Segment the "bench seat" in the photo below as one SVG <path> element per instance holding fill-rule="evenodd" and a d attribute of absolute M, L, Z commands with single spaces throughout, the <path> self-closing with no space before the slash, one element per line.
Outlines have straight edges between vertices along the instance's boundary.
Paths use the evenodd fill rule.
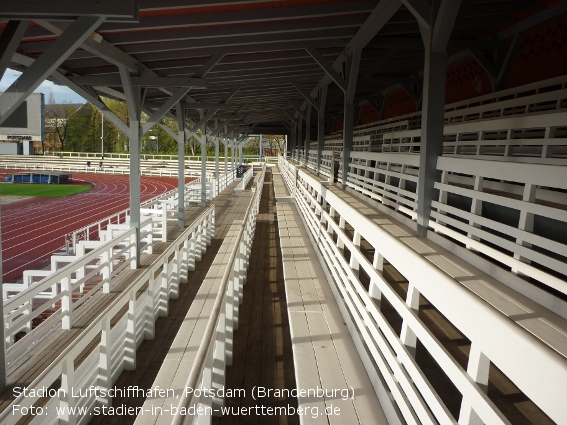
<path fill-rule="evenodd" d="M 305 414 L 300 416 L 301 424 L 388 424 L 374 389 L 353 342 L 314 250 L 309 241 L 307 233 L 294 203 L 281 203 L 277 204 L 278 223 L 283 262 L 285 286 L 297 388 L 309 390 L 322 389 L 326 394 L 318 397 L 315 393 L 305 397 L 298 397 L 298 407 L 303 408 L 317 408 L 319 412 L 339 409 L 340 415 L 319 415 Z"/>

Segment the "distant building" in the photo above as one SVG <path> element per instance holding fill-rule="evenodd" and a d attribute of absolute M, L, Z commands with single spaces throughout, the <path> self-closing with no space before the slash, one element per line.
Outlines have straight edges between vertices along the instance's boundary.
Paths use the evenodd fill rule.
<path fill-rule="evenodd" d="M 32 93 L 0 126 L 0 154 L 21 154 L 28 155 L 34 153 L 34 143 L 40 142 L 45 140 L 45 108 L 44 95 L 40 93 Z"/>

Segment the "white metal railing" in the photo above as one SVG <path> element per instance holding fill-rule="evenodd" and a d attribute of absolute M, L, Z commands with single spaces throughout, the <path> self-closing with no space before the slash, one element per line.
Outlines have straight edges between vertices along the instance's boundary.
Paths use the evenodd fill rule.
<path fill-rule="evenodd" d="M 93 240 L 97 239 L 100 232 L 106 229 L 109 224 L 120 224 L 128 222 L 130 212 L 129 208 L 121 211 L 104 218 L 96 222 L 69 233 L 65 237 L 65 246 L 67 253 L 72 252 L 74 246 L 80 241 Z M 234 170 L 220 176 L 218 180 L 214 180 L 213 188 L 215 189 L 214 193 L 210 191 L 210 183 L 207 198 L 209 201 L 215 197 L 234 181 L 236 171 Z M 185 185 L 185 205 L 187 206 L 196 202 L 200 202 L 200 193 L 201 187 L 200 178 L 190 182 Z M 162 201 L 177 201 L 177 188 L 176 188 L 141 203 L 141 209 L 154 208 Z M 213 197 L 211 198 L 211 193 L 213 193 Z"/>
<path fill-rule="evenodd" d="M 502 267 L 522 276 L 534 279 L 545 287 L 567 294 L 567 247 L 561 235 L 554 233 L 553 228 L 567 223 L 567 168 L 557 165 L 510 162 L 442 156 L 438 159 L 437 168 L 443 177 L 434 185 L 440 192 L 439 198 L 434 200 L 429 225 L 440 235 L 465 246 L 470 252 L 483 254 L 497 261 Z M 374 153 L 352 152 L 346 186 L 415 221 L 417 217 L 417 190 L 419 166 L 419 155 L 405 153 Z M 555 311 L 553 297 L 540 293 L 537 298 L 538 302 Z M 533 286 L 519 283 L 514 284 L 514 289 L 533 298 Z"/>
<path fill-rule="evenodd" d="M 459 158 L 439 157 L 436 168 L 442 172 L 441 181 L 434 185 L 439 191 L 439 199 L 433 202 L 430 226 L 438 232 L 464 244 L 467 248 L 486 255 L 518 274 L 535 279 L 543 285 L 567 295 L 567 245 L 548 232 L 556 226 L 565 226 L 567 222 L 567 168 L 562 166 L 487 161 Z"/>
<path fill-rule="evenodd" d="M 3 308 L 4 314 L 3 320 L 5 337 L 8 345 L 13 344 L 15 335 L 24 329 L 28 333 L 16 343 L 10 346 L 7 352 L 6 363 L 8 369 L 25 353 L 55 328 L 72 329 L 75 313 L 82 305 L 101 290 L 105 293 L 109 292 L 111 281 L 127 268 L 140 260 L 136 258 L 136 231 L 123 226 L 117 226 L 108 230 L 109 234 L 106 242 L 98 243 L 96 248 L 88 253 L 81 252 L 77 255 L 57 258 L 50 273 L 38 282 L 33 284 L 10 298 L 4 300 Z M 140 240 L 149 249 L 151 245 L 152 223 L 150 219 L 141 223 Z M 32 321 L 44 315 L 50 316 L 32 331 Z M 57 269 L 57 262 L 70 263 L 63 268 Z M 7 298 L 10 286 L 3 289 L 5 299 Z M 84 291 L 85 286 L 91 284 L 88 292 Z M 120 233 L 116 238 L 113 233 Z M 30 278 L 34 275 L 28 273 Z"/>
<path fill-rule="evenodd" d="M 279 160 L 278 166 L 284 181 L 292 198 L 295 197 L 296 179 L 297 174 L 296 173 L 296 167 L 288 161 L 283 157 L 280 157 Z"/>
<path fill-rule="evenodd" d="M 251 249 L 262 192 L 266 166 L 264 165 L 242 223 L 234 225 L 239 227 L 238 234 L 225 269 L 222 276 L 222 280 L 212 309 L 208 314 L 208 321 L 202 341 L 192 363 L 189 375 L 185 387 L 210 389 L 224 386 L 224 373 L 212 374 L 213 366 L 217 370 L 223 370 L 227 363 L 226 337 L 231 338 L 232 332 L 236 327 L 238 317 L 235 312 L 242 294 L 244 279 L 248 265 Z M 206 407 L 210 407 L 212 401 L 210 397 L 195 397 L 193 393 L 182 392 L 178 405 L 180 409 L 171 424 L 183 424 L 186 418 L 182 412 L 193 406 L 200 408 L 205 411 Z"/>
<path fill-rule="evenodd" d="M 5 169 L 24 170 L 58 171 L 63 172 L 91 173 L 98 174 L 123 175 L 129 175 L 130 171 L 129 168 L 118 168 L 114 167 L 110 168 L 104 168 L 101 170 L 96 167 L 92 167 L 64 165 L 46 165 L 28 164 L 23 162 L 13 163 L 3 162 L 5 163 L 0 163 L 0 167 Z M 140 168 L 140 174 L 144 176 L 163 177 L 178 177 L 178 170 L 156 169 Z M 196 171 L 186 170 L 184 175 L 191 176 L 201 175 Z"/>
<path fill-rule="evenodd" d="M 103 389 L 106 394 L 123 370 L 135 368 L 137 347 L 146 339 L 153 338 L 157 316 L 166 316 L 168 311 L 168 299 L 177 297 L 181 284 L 186 283 L 189 270 L 194 270 L 195 264 L 209 245 L 214 232 L 214 205 L 204 211 L 189 228 L 173 243 L 133 282 L 114 299 L 39 376 L 26 386 L 30 392 L 21 394 L 0 415 L 0 423 L 10 425 L 18 423 L 22 418 L 21 412 L 37 403 L 40 398 L 39 389 L 51 388 L 63 377 L 58 385 L 59 392 L 42 404 L 41 413 L 30 416 L 30 424 L 55 423 L 60 420 L 70 423 L 84 424 L 88 422 L 95 406 L 111 406 L 111 397 L 86 391 L 91 388 Z M 59 415 L 55 407 L 87 408 L 87 414 L 65 411 Z M 89 396 L 72 397 L 81 391 Z M 18 406 L 17 410 L 13 411 L 13 406 Z"/>
<path fill-rule="evenodd" d="M 497 122 L 505 118 L 524 116 L 544 115 L 558 113 L 567 109 L 567 76 L 562 76 L 445 105 L 445 123 L 447 127 L 460 123 L 482 123 L 493 120 Z M 563 159 L 567 153 L 565 141 L 565 119 L 556 128 L 542 129 L 545 125 L 534 127 L 543 134 L 515 132 L 506 133 L 487 129 L 487 133 L 479 132 L 473 124 L 465 128 L 471 129 L 471 135 L 464 130 L 460 135 L 454 132 L 447 137 L 446 152 L 455 154 L 478 155 L 528 156 L 540 161 L 553 162 L 554 157 Z M 370 151 L 390 151 L 413 152 L 418 143 L 416 138 L 420 136 L 411 131 L 421 127 L 421 111 L 354 127 L 354 139 L 369 135 Z M 326 137 L 325 149 L 342 151 L 342 131 Z M 354 143 L 353 150 L 367 150 L 366 145 Z M 508 126 L 497 130 L 514 129 Z M 550 139 L 545 141 L 539 139 Z"/>
<path fill-rule="evenodd" d="M 347 186 L 415 220 L 417 208 L 417 188 L 419 161 L 419 156 L 413 154 L 352 152 L 350 170 L 347 176 Z M 342 182 L 342 176 L 340 172 L 338 182 Z"/>
<path fill-rule="evenodd" d="M 323 150 L 322 153 L 320 169 L 320 174 L 330 178 L 333 166 L 334 152 L 331 150 Z M 308 155 L 308 162 L 307 167 L 314 172 L 318 171 L 317 170 L 317 149 L 310 149 Z"/>
<path fill-rule="evenodd" d="M 552 348 L 542 343 L 511 320 L 470 291 L 390 232 L 356 209 L 307 173 L 291 165 L 282 168 L 288 174 L 296 174 L 296 197 L 298 207 L 335 283 L 335 296 L 344 303 L 343 316 L 346 320 L 352 320 L 351 332 L 355 341 L 360 337 L 361 345 L 357 346 L 369 375 L 382 377 L 405 422 L 414 423 L 470 424 L 475 414 L 485 424 L 509 424 L 507 420 L 486 394 L 482 385 L 474 381 L 483 377 L 474 375 L 474 371 L 487 370 L 492 362 L 519 388 L 553 420 L 559 423 L 567 417 L 567 405 L 558 401 L 567 397 L 567 361 Z M 430 331 L 417 314 L 420 296 L 424 297 L 471 342 L 467 373 Z M 446 374 L 462 397 L 460 418 L 454 418 L 421 370 L 411 351 L 418 339 L 440 368 Z M 382 275 L 384 264 L 389 264 L 397 270 L 409 284 L 406 300 L 400 296 L 388 283 Z M 380 309 L 381 302 L 385 298 L 402 320 L 401 332 L 394 330 Z M 373 251 L 371 262 L 360 249 L 362 239 Z M 370 281 L 368 289 L 361 283 L 358 270 L 364 270 Z M 289 175 L 285 182 L 294 181 Z M 347 224 L 353 231 L 346 232 Z"/>
<path fill-rule="evenodd" d="M 471 121 L 452 123 L 444 126 L 444 146 L 443 155 L 472 156 L 485 159 L 498 159 L 509 160 L 513 158 L 524 158 L 533 162 L 558 163 L 564 164 L 567 156 L 567 128 L 565 124 L 567 116 L 567 111 L 563 110 L 558 112 L 535 113 L 520 115 L 505 116 L 478 121 Z M 383 140 L 380 151 L 387 152 L 419 152 L 421 133 L 420 128 L 383 134 Z M 561 97 L 567 96 L 567 89 L 555 94 Z M 523 97 L 517 101 L 524 101 Z"/>
<path fill-rule="evenodd" d="M 104 153 L 104 155 L 100 153 L 88 152 L 50 151 L 45 153 L 45 156 L 65 157 L 74 158 L 93 158 L 99 160 L 104 156 L 104 159 L 129 159 L 131 154 L 125 153 Z M 174 161 L 178 161 L 178 155 L 143 154 L 140 154 L 140 159 L 145 160 Z M 185 156 L 185 160 L 188 161 L 200 162 L 202 157 L 201 155 L 194 155 L 192 156 Z M 216 161 L 214 156 L 207 156 L 205 161 L 210 162 Z M 220 161 L 224 161 L 225 156 L 219 156 Z M 230 161 L 231 157 L 229 156 L 226 158 Z"/>

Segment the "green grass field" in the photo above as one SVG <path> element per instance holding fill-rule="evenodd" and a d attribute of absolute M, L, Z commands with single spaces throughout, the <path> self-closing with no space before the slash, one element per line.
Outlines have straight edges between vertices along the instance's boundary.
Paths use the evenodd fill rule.
<path fill-rule="evenodd" d="M 38 184 L 16 183 L 0 183 L 0 196 L 19 196 L 42 197 L 50 197 L 55 198 L 62 197 L 84 192 L 91 189 L 91 185 L 67 185 L 63 184 L 59 185 L 55 184 Z"/>

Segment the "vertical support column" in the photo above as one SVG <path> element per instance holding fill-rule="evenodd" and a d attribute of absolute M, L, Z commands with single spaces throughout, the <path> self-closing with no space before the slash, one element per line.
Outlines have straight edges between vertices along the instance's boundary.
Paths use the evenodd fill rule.
<path fill-rule="evenodd" d="M 292 159 L 294 158 L 296 146 L 297 127 L 295 122 L 292 119 L 291 126 L 290 147 L 289 157 Z"/>
<path fill-rule="evenodd" d="M 220 142 L 219 138 L 215 138 L 214 140 L 215 146 L 215 182 L 216 186 L 215 191 L 215 195 L 218 195 L 220 191 L 220 183 L 219 162 L 219 148 Z"/>
<path fill-rule="evenodd" d="M 178 129 L 178 206 L 178 227 L 183 228 L 185 223 L 184 212 L 185 202 L 184 198 L 185 192 L 185 135 L 184 112 L 183 108 L 181 107 L 181 103 L 178 102 L 176 106 Z"/>
<path fill-rule="evenodd" d="M 243 162 L 243 157 L 242 153 L 243 147 L 243 143 L 242 140 L 239 144 L 239 165 L 242 166 Z"/>
<path fill-rule="evenodd" d="M 262 162 L 263 152 L 263 145 L 262 147 L 263 141 L 263 134 L 260 134 L 259 137 L 259 162 Z"/>
<path fill-rule="evenodd" d="M 206 159 L 207 141 L 207 137 L 205 133 L 206 129 L 206 124 L 203 130 L 203 134 L 200 139 L 201 147 L 201 206 L 204 207 L 206 206 L 206 189 L 207 185 L 206 176 Z"/>
<path fill-rule="evenodd" d="M 350 158 L 350 154 L 352 150 L 353 142 L 354 98 L 356 87 L 361 54 L 361 50 L 356 48 L 347 59 L 347 70 L 348 80 L 347 89 L 344 95 L 344 109 L 343 132 L 342 184 L 341 186 L 343 190 L 346 189 Z"/>
<path fill-rule="evenodd" d="M 6 387 L 6 341 L 4 336 L 5 334 L 3 303 L 3 301 L 0 305 L 0 316 L 2 319 L 2 325 L 0 331 L 0 342 L 2 346 L 0 350 L 0 394 L 4 391 Z M 2 246 L 1 229 L 0 232 L 0 285 L 3 285 L 3 279 L 2 256 Z M 1 207 L 0 209 L 0 223 L 1 221 Z"/>
<path fill-rule="evenodd" d="M 224 173 L 226 177 L 228 174 L 228 140 L 226 139 L 224 139 Z"/>
<path fill-rule="evenodd" d="M 320 169 L 322 161 L 322 152 L 324 148 L 325 124 L 324 117 L 325 119 L 325 109 L 328 87 L 328 85 L 325 85 L 320 89 L 319 96 L 318 126 L 318 138 L 317 151 L 316 168 L 316 172 L 319 177 L 320 173 Z"/>
<path fill-rule="evenodd" d="M 420 150 L 420 162 L 418 186 L 417 190 L 418 196 L 417 219 L 417 232 L 419 236 L 426 237 L 428 229 L 435 182 L 438 178 L 437 165 L 437 158 L 442 155 L 443 143 L 444 115 L 446 76 L 446 69 L 447 55 L 444 47 L 442 51 L 434 51 L 432 47 L 432 35 L 430 30 L 423 30 L 422 35 L 425 47 L 425 61 L 424 65 L 422 119 Z"/>
<path fill-rule="evenodd" d="M 308 167 L 309 155 L 310 146 L 311 130 L 311 117 L 312 105 L 308 101 L 306 112 L 306 127 L 304 147 L 304 165 L 306 169 Z"/>
<path fill-rule="evenodd" d="M 296 160 L 299 165 L 300 162 L 300 150 L 303 145 L 301 141 L 302 137 L 302 118 L 300 115 L 298 118 L 298 124 L 297 143 L 296 150 L 297 158 Z"/>
<path fill-rule="evenodd" d="M 140 138 L 141 130 L 140 125 L 141 103 L 141 90 L 139 86 L 132 86 L 131 77 L 126 67 L 120 66 L 120 73 L 130 117 L 129 137 L 130 161 L 130 227 L 136 229 L 135 255 L 131 265 L 132 268 L 138 268 L 140 260 L 140 206 L 141 202 L 140 189 Z"/>

